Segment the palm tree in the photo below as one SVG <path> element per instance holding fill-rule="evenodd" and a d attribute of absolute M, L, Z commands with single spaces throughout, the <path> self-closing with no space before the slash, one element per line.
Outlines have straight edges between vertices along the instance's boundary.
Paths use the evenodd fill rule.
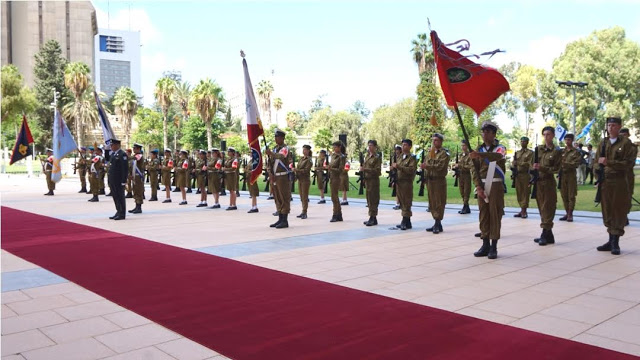
<path fill-rule="evenodd" d="M 208 78 L 205 80 L 200 80 L 199 84 L 193 90 L 191 98 L 194 107 L 206 125 L 207 139 L 208 148 L 212 148 L 212 120 L 224 100 L 222 93 L 222 88 L 214 81 Z"/>
<path fill-rule="evenodd" d="M 422 33 L 417 35 L 417 39 L 411 41 L 413 47 L 411 51 L 413 56 L 414 60 L 418 66 L 419 74 L 420 75 L 426 71 L 433 71 L 434 67 L 434 57 L 433 52 L 431 48 L 431 42 L 426 33 Z"/>
<path fill-rule="evenodd" d="M 282 107 L 282 99 L 278 97 L 279 98 L 275 98 L 273 104 L 274 108 L 276 111 L 276 123 L 278 123 L 278 112 Z"/>
<path fill-rule="evenodd" d="M 263 80 L 259 82 L 257 91 L 260 99 L 261 107 L 264 112 L 268 113 L 268 124 L 271 125 L 271 94 L 273 93 L 274 89 L 269 80 Z"/>
<path fill-rule="evenodd" d="M 81 62 L 73 62 L 67 64 L 65 68 L 64 81 L 66 87 L 71 91 L 74 96 L 76 106 L 80 106 L 82 97 L 90 85 L 90 70 L 89 66 Z M 76 137 L 78 146 L 80 146 L 84 143 L 83 132 L 83 118 L 80 117 L 81 111 L 79 108 L 74 111 Z"/>
<path fill-rule="evenodd" d="M 169 108 L 172 103 L 172 96 L 176 88 L 176 84 L 174 80 L 168 77 L 165 77 L 160 79 L 156 82 L 156 86 L 154 92 L 155 97 L 158 104 L 161 107 L 163 115 L 163 145 L 166 150 L 168 147 L 168 126 L 167 122 L 168 112 Z"/>
<path fill-rule="evenodd" d="M 117 113 L 122 116 L 123 122 L 123 129 L 125 133 L 125 140 L 127 145 L 130 146 L 130 135 L 133 116 L 137 113 L 138 107 L 138 100 L 134 91 L 129 87 L 120 87 L 115 93 L 112 101 Z"/>
<path fill-rule="evenodd" d="M 177 148 L 177 135 L 180 131 L 181 126 L 182 122 L 186 122 L 188 118 L 189 114 L 189 103 L 191 95 L 191 85 L 187 82 L 180 82 L 176 87 L 173 98 L 174 102 L 178 104 L 182 113 L 182 121 L 177 121 L 177 130 L 174 135 L 174 148 L 178 149 Z"/>
<path fill-rule="evenodd" d="M 70 99 L 62 109 L 62 113 L 63 117 L 68 119 L 75 118 L 83 119 L 83 125 L 87 125 L 91 128 L 97 128 L 100 126 L 95 98 L 93 94 L 94 88 L 93 84 L 90 83 L 88 87 L 81 97 L 79 98 Z M 101 92 L 97 95 L 104 99 L 107 96 Z"/>

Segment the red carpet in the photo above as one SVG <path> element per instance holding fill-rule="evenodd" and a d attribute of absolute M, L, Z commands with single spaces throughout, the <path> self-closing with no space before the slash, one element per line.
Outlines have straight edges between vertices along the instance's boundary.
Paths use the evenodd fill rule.
<path fill-rule="evenodd" d="M 20 257 L 43 267 L 112 301 L 233 359 L 571 359 L 630 359 L 635 357 L 596 347 L 477 319 L 263 268 L 231 260 L 52 218 L 2 207 L 2 248 Z"/>

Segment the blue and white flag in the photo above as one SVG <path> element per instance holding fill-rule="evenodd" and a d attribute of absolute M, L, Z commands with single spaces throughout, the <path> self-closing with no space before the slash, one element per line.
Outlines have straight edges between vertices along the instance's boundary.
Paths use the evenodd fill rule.
<path fill-rule="evenodd" d="M 111 143 L 111 139 L 115 139 L 113 130 L 112 129 L 107 115 L 102 106 L 98 95 L 96 91 L 94 91 L 94 95 L 97 107 L 99 119 L 102 127 L 103 136 L 106 144 L 108 147 Z"/>
<path fill-rule="evenodd" d="M 59 182 L 62 178 L 60 162 L 62 158 L 71 152 L 77 150 L 77 145 L 71 134 L 58 109 L 56 109 L 54 114 L 53 135 L 53 167 L 51 177 L 54 182 Z"/>
<path fill-rule="evenodd" d="M 581 132 L 581 133 L 576 136 L 576 140 L 588 135 L 592 126 L 594 123 L 596 119 L 594 118 L 585 126 Z"/>
<path fill-rule="evenodd" d="M 557 125 L 556 129 L 555 130 L 555 137 L 559 140 L 557 141 L 562 141 L 566 135 L 567 134 L 567 130 L 562 127 L 561 125 Z"/>

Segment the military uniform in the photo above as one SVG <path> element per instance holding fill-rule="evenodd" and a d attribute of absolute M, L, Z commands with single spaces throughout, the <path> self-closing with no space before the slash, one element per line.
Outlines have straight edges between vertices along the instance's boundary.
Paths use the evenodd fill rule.
<path fill-rule="evenodd" d="M 529 172 L 532 168 L 534 152 L 527 148 L 519 150 L 515 152 L 515 159 L 517 171 L 517 175 L 515 180 L 517 201 L 520 207 L 526 211 L 529 206 L 530 195 L 531 187 L 529 183 L 531 178 Z"/>
<path fill-rule="evenodd" d="M 156 157 L 149 160 L 147 164 L 146 168 L 149 174 L 150 181 L 151 195 L 150 201 L 157 201 L 158 177 L 158 170 L 160 169 L 161 165 L 160 159 Z"/>
<path fill-rule="evenodd" d="M 604 180 L 601 190 L 601 209 L 604 224 L 609 234 L 620 237 L 625 234 L 624 227 L 627 219 L 628 205 L 631 199 L 631 195 L 628 184 L 628 172 L 631 165 L 635 163 L 635 159 L 637 154 L 636 149 L 626 137 L 619 135 L 613 144 L 608 137 L 604 139 L 605 149 L 605 156 L 607 163 L 604 168 L 605 172 Z M 602 146 L 602 142 L 598 147 L 598 157 Z"/>
<path fill-rule="evenodd" d="M 401 212 L 403 219 L 410 223 L 410 218 L 412 215 L 413 185 L 415 179 L 417 167 L 417 159 L 411 154 L 404 154 L 397 157 L 397 174 L 396 193 L 398 201 L 400 205 Z M 411 228 L 410 224 L 407 228 Z"/>
<path fill-rule="evenodd" d="M 235 192 L 238 187 L 238 159 L 234 156 L 228 156 L 226 160 L 224 165 L 225 181 L 226 189 L 231 192 Z"/>
<path fill-rule="evenodd" d="M 207 162 L 206 158 L 202 159 L 199 157 L 195 159 L 196 182 L 197 186 L 197 188 L 202 192 L 206 192 L 205 185 L 205 176 L 207 176 L 207 170 L 203 170 L 203 167 L 207 166 Z"/>
<path fill-rule="evenodd" d="M 543 235 L 537 239 L 540 245 L 545 245 L 548 243 L 556 243 L 551 231 L 553 227 L 553 220 L 555 216 L 557 205 L 557 194 L 556 189 L 557 185 L 554 173 L 558 172 L 560 168 L 562 157 L 562 153 L 560 149 L 556 147 L 548 148 L 543 144 L 538 146 L 538 153 L 539 175 L 537 182 L 537 190 L 536 199 L 541 219 L 541 224 L 540 226 L 543 230 Z"/>
<path fill-rule="evenodd" d="M 46 160 L 43 164 L 43 170 L 45 174 L 48 191 L 49 192 L 44 195 L 53 195 L 53 191 L 55 190 L 55 183 L 52 179 L 53 161 L 53 156 L 51 155 L 52 156 L 48 156 Z"/>
<path fill-rule="evenodd" d="M 101 176 L 104 171 L 103 164 L 103 157 L 99 155 L 95 154 L 91 161 L 92 163 L 90 167 L 90 184 L 91 192 L 93 196 L 89 201 L 94 202 L 98 201 L 99 189 L 100 191 L 99 183 Z"/>
<path fill-rule="evenodd" d="M 133 161 L 132 162 L 132 184 L 133 196 L 135 201 L 136 207 L 129 212 L 133 213 L 141 213 L 141 205 L 143 204 L 144 192 L 144 168 L 145 170 L 144 159 L 142 153 L 134 153 L 132 157 Z"/>
<path fill-rule="evenodd" d="M 171 172 L 174 167 L 174 162 L 171 156 L 165 156 L 165 158 L 163 159 L 161 171 L 162 171 L 162 183 L 166 188 L 170 190 L 171 188 Z"/>
<path fill-rule="evenodd" d="M 302 156 L 299 161 L 295 169 L 295 175 L 298 180 L 299 192 L 302 205 L 302 214 L 307 214 L 308 205 L 309 201 L 309 191 L 311 182 L 310 179 L 310 173 L 312 166 L 312 161 L 311 157 Z"/>
<path fill-rule="evenodd" d="M 248 176 L 247 181 L 248 189 L 250 197 L 258 197 L 259 195 L 259 191 L 258 180 L 256 180 L 252 185 L 250 181 L 250 180 L 252 169 L 252 165 L 250 161 L 245 167 L 244 171 L 245 171 L 246 176 Z"/>
<path fill-rule="evenodd" d="M 126 153 L 120 149 L 111 154 L 108 180 L 116 210 L 116 214 L 110 219 L 118 220 L 125 219 L 126 204 L 123 185 L 126 181 L 128 177 L 128 157 Z"/>
<path fill-rule="evenodd" d="M 380 157 L 375 154 L 368 152 L 364 160 L 364 163 L 359 171 L 364 172 L 364 184 L 366 192 L 366 197 L 369 217 L 377 217 L 380 198 L 380 181 L 382 161 Z"/>
<path fill-rule="evenodd" d="M 276 145 L 270 153 L 268 157 L 268 171 L 276 207 L 276 212 L 279 217 L 278 221 L 269 227 L 279 228 L 288 228 L 288 214 L 290 213 L 291 191 L 291 186 L 290 175 L 292 176 L 290 169 L 293 159 L 293 155 L 287 145 L 283 143 L 280 145 Z M 275 134 L 276 142 L 279 137 L 284 141 L 285 133 L 276 128 Z"/>
<path fill-rule="evenodd" d="M 183 156 L 184 153 L 182 153 L 174 168 L 176 181 L 176 185 L 179 190 L 185 189 L 186 191 L 187 184 L 189 161 L 186 156 Z"/>
<path fill-rule="evenodd" d="M 129 177 L 127 178 L 126 185 L 126 198 L 132 198 L 133 196 L 133 178 L 134 172 L 133 165 L 134 159 L 133 154 L 127 152 L 128 160 L 128 171 Z"/>
<path fill-rule="evenodd" d="M 328 166 L 329 174 L 329 181 L 331 196 L 333 207 L 333 219 L 339 219 L 333 221 L 342 221 L 342 214 L 339 196 L 339 192 L 342 188 L 343 182 L 342 174 L 345 174 L 346 156 L 343 154 L 338 154 L 334 152 L 331 156 Z"/>
<path fill-rule="evenodd" d="M 323 167 L 326 161 L 326 156 L 322 155 L 318 155 L 316 159 L 315 165 L 314 169 L 316 177 L 316 183 L 320 191 L 324 191 L 324 169 Z"/>
<path fill-rule="evenodd" d="M 339 190 L 342 191 L 349 191 L 349 170 L 345 167 L 341 173 L 340 174 L 340 185 Z M 346 159 L 346 155 L 342 155 L 345 156 L 345 165 L 348 161 Z"/>
<path fill-rule="evenodd" d="M 80 179 L 81 184 L 81 188 L 80 193 L 84 192 L 85 193 L 87 192 L 86 181 L 88 162 L 86 155 L 83 153 L 81 153 L 77 160 L 76 165 L 76 169 Z"/>
<path fill-rule="evenodd" d="M 463 201 L 463 206 L 467 206 L 464 213 L 469 213 L 471 209 L 468 209 L 469 205 L 468 206 L 471 190 L 471 171 L 473 167 L 473 163 L 468 153 L 463 152 L 459 158 L 458 167 L 458 181 L 459 191 Z"/>
<path fill-rule="evenodd" d="M 561 195 L 564 207 L 567 212 L 570 213 L 574 210 L 577 193 L 577 170 L 582 161 L 582 154 L 575 148 L 565 147 L 562 152 L 561 163 L 560 167 L 562 174 L 560 178 Z"/>
<path fill-rule="evenodd" d="M 437 222 L 429 231 L 437 233 L 442 231 L 442 227 L 440 222 L 443 218 L 447 197 L 447 187 L 446 176 L 450 159 L 450 155 L 446 149 L 441 148 L 439 149 L 434 149 L 433 153 L 427 159 L 425 165 L 429 203 L 429 208 L 433 218 Z"/>
<path fill-rule="evenodd" d="M 219 194 L 221 189 L 220 188 L 221 183 L 220 180 L 220 174 L 222 170 L 223 165 L 221 157 L 217 156 L 218 155 L 213 154 L 209 161 L 209 166 L 207 167 L 208 185 L 208 191 L 214 194 Z"/>

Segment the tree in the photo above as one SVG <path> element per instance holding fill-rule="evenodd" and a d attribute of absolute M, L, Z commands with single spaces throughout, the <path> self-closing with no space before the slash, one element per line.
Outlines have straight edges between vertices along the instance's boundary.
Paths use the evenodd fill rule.
<path fill-rule="evenodd" d="M 258 83 L 258 87 L 257 91 L 259 98 L 260 102 L 260 106 L 263 113 L 268 113 L 268 124 L 271 124 L 271 94 L 273 93 L 274 89 L 271 83 L 267 80 L 263 80 Z"/>
<path fill-rule="evenodd" d="M 539 85 L 539 81 L 541 78 L 541 71 L 529 65 L 525 65 L 516 70 L 515 79 L 511 84 L 511 88 L 514 95 L 516 96 L 525 112 L 525 117 L 524 121 L 525 127 L 525 134 L 529 135 L 529 128 L 532 121 L 533 120 L 531 115 L 538 109 L 540 100 Z"/>
<path fill-rule="evenodd" d="M 182 82 L 177 84 L 173 97 L 174 102 L 178 105 L 182 114 L 182 119 L 178 123 L 176 127 L 177 129 L 174 135 L 174 148 L 178 149 L 178 143 L 177 138 L 181 128 L 182 124 L 186 122 L 188 118 L 189 114 L 189 105 L 191 94 L 191 87 L 189 82 Z"/>
<path fill-rule="evenodd" d="M 3 135 L 6 130 L 11 130 L 17 136 L 22 119 L 22 113 L 29 114 L 35 110 L 37 106 L 35 95 L 30 89 L 25 86 L 22 76 L 19 72 L 18 68 L 14 65 L 7 65 L 2 67 L 1 72 L 1 92 L 2 96 L 1 101 L 2 121 Z"/>
<path fill-rule="evenodd" d="M 417 88 L 417 99 L 414 114 L 413 130 L 410 135 L 414 143 L 419 144 L 430 144 L 433 133 L 441 131 L 442 125 L 444 121 L 444 113 L 443 108 L 440 102 L 441 96 L 434 81 L 434 77 L 432 72 L 426 71 L 419 76 L 421 80 Z M 432 117 L 436 117 L 437 125 L 433 126 L 431 122 Z"/>
<path fill-rule="evenodd" d="M 148 108 L 143 107 L 138 110 L 134 117 L 137 124 L 136 132 L 132 136 L 132 141 L 140 143 L 152 147 L 152 148 L 159 147 L 163 144 L 163 135 L 160 130 L 162 128 L 163 116 L 161 113 Z"/>
<path fill-rule="evenodd" d="M 362 126 L 363 120 L 361 115 L 345 111 L 333 112 L 329 106 L 313 113 L 310 118 L 308 127 L 311 133 L 317 132 L 320 128 L 327 128 L 336 141 L 339 134 L 347 134 L 347 154 L 352 155 L 363 149 L 363 140 L 360 131 Z"/>
<path fill-rule="evenodd" d="M 301 133 L 302 127 L 303 127 L 305 122 L 302 114 L 298 112 L 292 111 L 291 111 L 287 113 L 286 120 L 287 127 L 294 130 L 297 133 Z"/>
<path fill-rule="evenodd" d="M 85 92 L 89 87 L 91 83 L 90 76 L 90 70 L 89 66 L 81 62 L 71 62 L 65 68 L 64 81 L 66 86 L 74 96 L 76 107 L 73 112 L 77 144 L 80 146 L 84 144 L 84 120 L 81 116 L 80 111 L 81 100 Z"/>
<path fill-rule="evenodd" d="M 326 95 L 327 94 L 320 94 L 314 101 L 313 99 L 309 112 L 310 116 L 311 115 L 316 112 L 323 109 L 328 106 L 324 104 L 323 99 Z"/>
<path fill-rule="evenodd" d="M 133 89 L 126 87 L 120 87 L 115 93 L 113 97 L 113 102 L 116 112 L 123 118 L 123 129 L 125 133 L 125 140 L 127 145 L 130 145 L 130 136 L 132 120 L 138 109 L 138 99 Z"/>
<path fill-rule="evenodd" d="M 361 100 L 357 100 L 352 106 L 350 110 L 350 112 L 361 115 L 364 118 L 368 118 L 371 112 L 365 105 Z"/>
<path fill-rule="evenodd" d="M 365 133 L 368 139 L 375 139 L 380 150 L 386 153 L 392 149 L 394 145 L 400 143 L 401 139 L 409 137 L 413 123 L 414 110 L 416 101 L 411 98 L 407 98 L 393 105 L 385 105 L 380 107 L 374 111 L 371 121 L 365 125 Z"/>
<path fill-rule="evenodd" d="M 316 133 L 312 138 L 315 145 L 320 149 L 326 149 L 328 150 L 330 148 L 333 141 L 333 137 L 331 132 L 329 129 L 325 128 L 319 128 Z"/>
<path fill-rule="evenodd" d="M 94 89 L 94 85 L 90 83 L 87 89 L 82 94 L 80 98 L 76 98 L 74 97 L 62 107 L 61 112 L 65 119 L 77 118 L 82 120 L 81 133 L 84 142 L 85 128 L 94 129 L 99 127 L 99 120 L 95 98 L 93 93 Z M 107 96 L 103 93 L 99 93 L 99 96 Z"/>
<path fill-rule="evenodd" d="M 191 116 L 188 122 L 184 124 L 183 129 L 183 137 L 182 135 L 183 148 L 194 149 L 199 149 L 207 147 L 207 134 L 206 125 L 199 115 L 195 115 Z"/>
<path fill-rule="evenodd" d="M 155 87 L 154 93 L 157 103 L 161 107 L 163 115 L 163 146 L 165 149 L 168 148 L 168 112 L 169 108 L 172 103 L 172 96 L 176 88 L 176 84 L 174 80 L 168 77 L 165 77 L 158 80 Z"/>
<path fill-rule="evenodd" d="M 278 113 L 282 108 L 283 102 L 282 104 L 282 99 L 278 97 L 279 98 L 275 98 L 273 104 L 274 108 L 276 111 L 276 123 L 278 123 Z"/>
<path fill-rule="evenodd" d="M 248 154 L 249 152 L 249 148 L 248 144 L 247 139 L 239 135 L 235 135 L 228 137 L 225 139 L 227 143 L 227 146 L 232 147 L 238 152 L 241 154 Z"/>
<path fill-rule="evenodd" d="M 34 139 L 41 149 L 50 144 L 52 135 L 50 130 L 53 126 L 53 110 L 50 105 L 54 102 L 54 92 L 58 93 L 58 107 L 62 108 L 72 96 L 68 89 L 65 86 L 64 76 L 67 60 L 61 56 L 62 52 L 61 48 L 58 42 L 54 40 L 50 40 L 46 42 L 35 56 L 34 72 L 35 78 L 35 83 L 34 88 L 37 102 L 39 106 L 36 111 L 39 127 L 46 130 L 42 132 L 38 135 L 34 133 Z"/>
<path fill-rule="evenodd" d="M 428 72 L 432 77 L 434 74 L 434 57 L 433 52 L 431 48 L 431 41 L 426 33 L 422 33 L 417 35 L 417 39 L 412 40 L 412 56 L 414 61 L 418 66 L 419 76 L 426 72 Z"/>
<path fill-rule="evenodd" d="M 216 82 L 208 78 L 205 80 L 200 80 L 199 84 L 194 89 L 192 95 L 192 102 L 194 107 L 206 126 L 207 142 L 208 148 L 212 148 L 212 118 L 215 117 L 220 105 L 224 100 L 222 93 L 222 88 L 216 84 Z"/>

